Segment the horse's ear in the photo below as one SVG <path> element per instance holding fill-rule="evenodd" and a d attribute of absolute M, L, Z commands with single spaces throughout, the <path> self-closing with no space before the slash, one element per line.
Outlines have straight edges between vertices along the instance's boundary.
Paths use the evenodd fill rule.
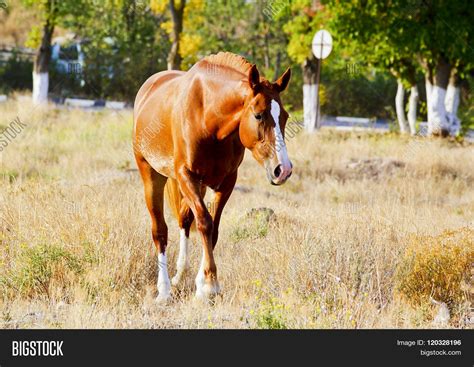
<path fill-rule="evenodd" d="M 283 92 L 287 87 L 289 83 L 291 76 L 291 70 L 289 67 L 283 74 L 274 84 L 274 85 L 278 91 L 279 92 Z"/>
<path fill-rule="evenodd" d="M 253 64 L 250 70 L 249 75 L 249 83 L 251 88 L 255 91 L 258 87 L 260 83 L 260 75 L 258 70 L 255 64 Z"/>

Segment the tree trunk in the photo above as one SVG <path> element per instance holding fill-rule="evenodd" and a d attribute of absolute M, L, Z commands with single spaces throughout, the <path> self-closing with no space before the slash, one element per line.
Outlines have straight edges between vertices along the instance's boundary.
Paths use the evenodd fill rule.
<path fill-rule="evenodd" d="M 303 70 L 303 97 L 304 119 L 304 126 L 307 131 L 312 132 L 317 128 L 316 124 L 317 106 L 317 93 L 318 89 L 317 80 L 318 61 L 315 57 L 311 57 L 306 60 L 302 66 Z"/>
<path fill-rule="evenodd" d="M 432 112 L 429 106 L 431 105 L 431 99 L 433 87 L 433 67 L 429 59 L 425 58 L 418 54 L 417 56 L 419 64 L 421 65 L 424 70 L 425 74 L 425 85 L 426 99 L 427 121 L 427 125 L 430 126 L 432 119 Z M 427 135 L 429 129 L 422 127 L 419 133 L 422 135 Z"/>
<path fill-rule="evenodd" d="M 281 55 L 280 51 L 277 51 L 275 62 L 275 70 L 273 79 L 274 81 L 278 79 L 280 75 L 281 61 Z"/>
<path fill-rule="evenodd" d="M 181 66 L 182 58 L 179 52 L 180 42 L 180 35 L 183 29 L 183 25 L 184 11 L 186 3 L 186 0 L 180 0 L 180 4 L 177 8 L 174 0 L 169 0 L 169 5 L 173 24 L 172 33 L 172 43 L 171 48 L 169 52 L 167 61 L 168 65 L 168 70 L 179 70 Z"/>
<path fill-rule="evenodd" d="M 416 84 L 413 84 L 410 89 L 409 108 L 407 118 L 408 116 L 408 121 L 411 135 L 416 135 L 416 131 L 417 111 L 417 104 L 419 99 L 419 95 L 418 88 Z"/>
<path fill-rule="evenodd" d="M 40 104 L 47 103 L 48 98 L 49 80 L 49 66 L 51 58 L 51 43 L 54 30 L 54 26 L 48 19 L 44 25 L 42 38 L 40 46 L 36 52 L 33 70 L 33 91 L 32 95 L 34 104 Z"/>
<path fill-rule="evenodd" d="M 458 75 L 457 69 L 453 68 L 451 74 L 446 94 L 445 103 L 447 118 L 449 126 L 450 134 L 456 137 L 459 133 L 461 128 L 461 122 L 457 115 L 457 113 L 460 101 L 460 81 Z"/>
<path fill-rule="evenodd" d="M 449 124 L 446 115 L 445 100 L 447 88 L 450 76 L 451 65 L 442 57 L 440 57 L 436 66 L 434 81 L 430 97 L 430 102 L 428 105 L 428 109 L 431 114 L 430 119 L 428 122 L 428 133 L 432 135 L 440 135 L 445 136 L 449 134 Z"/>
<path fill-rule="evenodd" d="M 404 105 L 405 107 L 404 101 L 404 97 L 405 93 L 403 84 L 400 78 L 397 81 L 398 86 L 397 87 L 397 91 L 395 100 L 396 110 L 397 117 L 400 129 L 400 132 L 404 134 L 408 133 L 408 125 L 405 114 Z"/>
<path fill-rule="evenodd" d="M 265 68 L 267 71 L 270 67 L 270 52 L 269 39 L 269 35 L 267 31 L 265 31 L 264 38 L 264 45 L 263 49 L 264 53 L 264 62 Z"/>
<path fill-rule="evenodd" d="M 429 75 L 426 75 L 425 78 L 426 101 L 427 115 L 427 119 L 428 127 L 431 123 L 432 119 L 432 114 L 431 110 L 429 106 L 431 105 L 431 98 L 433 87 L 432 80 Z M 425 132 L 427 133 L 427 129 Z"/>

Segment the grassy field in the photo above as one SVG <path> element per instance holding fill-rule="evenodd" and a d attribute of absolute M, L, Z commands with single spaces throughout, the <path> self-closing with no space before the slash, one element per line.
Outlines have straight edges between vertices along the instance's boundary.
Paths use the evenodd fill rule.
<path fill-rule="evenodd" d="M 173 302 L 166 306 L 155 304 L 156 253 L 151 240 L 149 216 L 144 203 L 142 185 L 131 155 L 132 112 L 97 112 L 33 107 L 24 101 L 0 104 L 1 131 L 18 117 L 24 126 L 0 154 L 0 327 L 5 328 L 304 328 L 431 328 L 438 308 L 424 296 L 415 302 L 398 290 L 406 278 L 400 272 L 410 245 L 433 241 L 447 229 L 456 232 L 463 227 L 462 245 L 449 260 L 451 265 L 438 274 L 448 273 L 464 255 L 465 262 L 460 267 L 472 266 L 474 202 L 474 146 L 452 141 L 410 139 L 393 134 L 345 133 L 325 131 L 312 135 L 301 133 L 289 139 L 288 147 L 295 169 L 291 180 L 282 187 L 269 186 L 264 172 L 248 154 L 241 167 L 238 184 L 224 213 L 216 253 L 218 273 L 223 293 L 212 306 L 193 301 L 194 280 L 202 248 L 195 233 L 191 253 L 192 272 L 183 288 L 173 290 Z M 451 318 L 446 327 L 469 327 L 472 282 L 448 278 L 447 287 L 459 286 L 462 295 L 449 303 Z M 170 274 L 174 276 L 178 237 L 177 223 L 168 214 Z M 268 208 L 272 211 L 256 211 L 252 208 Z"/>

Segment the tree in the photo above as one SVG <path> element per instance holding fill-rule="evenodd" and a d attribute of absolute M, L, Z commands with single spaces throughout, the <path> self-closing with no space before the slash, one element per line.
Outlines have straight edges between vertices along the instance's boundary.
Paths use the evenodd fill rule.
<path fill-rule="evenodd" d="M 304 122 L 306 129 L 312 131 L 317 127 L 314 124 L 316 120 L 317 108 L 317 73 L 319 60 L 314 57 L 311 50 L 311 43 L 316 30 L 323 27 L 327 22 L 330 17 L 330 15 L 320 1 L 314 0 L 295 0 L 291 5 L 291 14 L 290 19 L 284 27 L 285 31 L 289 36 L 288 55 L 296 62 L 301 65 L 303 76 L 303 98 Z"/>
<path fill-rule="evenodd" d="M 182 59 L 179 51 L 180 39 L 180 35 L 183 29 L 183 19 L 186 0 L 181 0 L 177 6 L 174 0 L 169 0 L 169 7 L 173 23 L 172 38 L 172 43 L 170 51 L 168 58 L 168 69 L 180 69 Z"/>
<path fill-rule="evenodd" d="M 68 20 L 68 29 L 73 31 L 80 37 L 82 49 L 85 55 L 83 78 L 84 84 L 80 94 L 91 95 L 97 98 L 117 98 L 133 101 L 137 91 L 146 79 L 151 75 L 166 68 L 170 45 L 167 41 L 168 35 L 162 27 L 166 20 L 164 16 L 154 13 L 149 4 L 138 0 L 110 0 L 97 2 L 96 0 L 82 0 L 81 13 Z"/>
<path fill-rule="evenodd" d="M 228 51 L 240 54 L 259 66 L 260 71 L 269 78 L 280 76 L 283 66 L 290 62 L 285 50 L 288 42 L 287 37 L 282 28 L 290 13 L 282 9 L 277 13 L 269 6 L 269 2 L 262 0 L 249 1 L 243 0 L 211 0 L 207 1 L 197 0 L 189 0 L 184 11 L 183 27 L 180 36 L 180 44 L 179 51 L 181 58 L 181 68 L 188 68 L 200 59 L 210 54 L 222 51 Z M 171 24 L 166 28 L 171 31 Z"/>
<path fill-rule="evenodd" d="M 40 27 L 41 36 L 34 60 L 33 69 L 33 101 L 35 104 L 39 104 L 47 102 L 49 86 L 49 66 L 51 58 L 51 43 L 53 34 L 56 24 L 58 9 L 54 0 L 46 0 L 38 3 L 31 1 L 27 1 L 27 5 L 36 6 L 41 14 L 42 18 L 42 23 Z"/>
<path fill-rule="evenodd" d="M 371 0 L 358 0 L 342 4 L 335 0 L 329 0 L 330 8 L 336 13 L 334 25 L 338 32 L 362 48 L 369 45 L 365 50 L 371 62 L 390 70 L 400 80 L 397 107 L 402 131 L 404 123 L 400 105 L 403 100 L 401 84 L 405 82 L 411 87 L 412 95 L 410 99 L 409 118 L 412 128 L 415 109 L 413 105 L 419 97 L 415 87 L 417 69 L 422 69 L 425 74 L 429 133 L 434 135 L 456 133 L 456 110 L 458 105 L 456 95 L 456 76 L 452 74 L 453 65 L 463 65 L 463 68 L 472 69 L 472 52 L 468 45 L 473 33 L 472 19 L 473 13 L 472 7 L 462 1 L 426 0 L 405 0 L 393 1 Z M 451 97 L 446 99 L 447 89 L 451 74 L 452 86 L 450 90 Z M 446 112 L 446 106 L 450 107 L 450 112 Z"/>
<path fill-rule="evenodd" d="M 2 9 L 0 5 L 0 35 L 1 43 L 9 45 L 20 46 L 24 46 L 31 28 L 31 24 L 35 24 L 37 20 L 33 9 L 25 7 L 23 1 L 19 0 L 10 0 L 7 7 Z M 2 2 L 6 5 L 5 1 Z"/>
<path fill-rule="evenodd" d="M 389 72 L 397 79 L 397 92 L 395 98 L 395 109 L 400 129 L 400 132 L 415 134 L 418 96 L 418 90 L 416 85 L 417 67 L 409 50 L 401 39 L 404 33 L 399 21 L 390 10 L 391 4 L 386 2 L 369 0 L 370 1 L 356 1 L 342 4 L 337 1 L 329 1 L 329 8 L 333 15 L 331 19 L 330 26 L 337 37 L 345 47 L 355 54 L 363 55 L 364 62 L 373 66 L 376 70 Z M 411 92 L 409 103 L 409 112 L 407 120 L 405 112 L 405 88 L 410 88 Z"/>
<path fill-rule="evenodd" d="M 163 13 L 166 7 L 166 3 L 168 3 L 168 9 L 170 13 L 172 24 L 170 32 L 171 42 L 171 47 L 168 55 L 167 64 L 169 70 L 179 70 L 181 67 L 182 58 L 180 52 L 180 45 L 181 35 L 183 28 L 186 4 L 186 0 L 152 0 L 151 2 L 153 10 L 157 13 Z"/>
<path fill-rule="evenodd" d="M 405 47 L 424 72 L 426 89 L 428 126 L 428 133 L 434 135 L 455 135 L 459 132 L 460 122 L 457 116 L 457 108 L 459 104 L 459 80 L 456 76 L 460 70 L 463 75 L 472 69 L 472 49 L 468 44 L 472 42 L 473 30 L 472 19 L 474 12 L 471 5 L 461 0 L 452 1 L 438 0 L 401 0 L 390 4 L 387 15 L 396 20 L 401 31 L 393 36 L 395 47 Z"/>
<path fill-rule="evenodd" d="M 49 87 L 49 68 L 51 60 L 51 42 L 55 28 L 67 15 L 75 12 L 80 6 L 81 1 L 65 0 L 24 0 L 25 5 L 29 7 L 33 7 L 39 14 L 41 24 L 33 29 L 31 35 L 30 44 L 34 44 L 37 49 L 34 62 L 33 71 L 33 103 L 38 104 L 47 103 Z"/>
<path fill-rule="evenodd" d="M 428 120 L 430 133 L 446 135 L 450 132 L 455 135 L 459 130 L 460 121 L 457 117 L 457 109 L 459 105 L 459 82 L 466 77 L 467 73 L 473 70 L 473 53 L 471 45 L 474 34 L 474 26 L 472 20 L 474 16 L 474 10 L 470 4 L 464 1 L 425 0 L 422 7 L 414 14 L 414 22 L 423 24 L 419 32 L 416 45 L 419 49 L 418 56 L 425 70 L 428 107 Z"/>

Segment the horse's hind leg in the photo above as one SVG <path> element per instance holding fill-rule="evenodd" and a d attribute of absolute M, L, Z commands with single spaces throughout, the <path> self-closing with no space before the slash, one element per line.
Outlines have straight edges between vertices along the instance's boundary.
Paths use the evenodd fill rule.
<path fill-rule="evenodd" d="M 191 227 L 194 220 L 194 215 L 191 209 L 184 198 L 182 198 L 179 211 L 178 222 L 180 230 L 179 254 L 177 262 L 177 271 L 176 275 L 172 279 L 172 285 L 177 286 L 181 283 L 189 268 L 189 249 L 190 239 L 189 239 Z M 206 192 L 206 188 L 204 185 L 201 189 L 201 196 L 204 197 Z"/>
<path fill-rule="evenodd" d="M 182 281 L 184 276 L 189 268 L 189 239 L 191 226 L 194 219 L 194 215 L 184 199 L 181 200 L 181 204 L 178 221 L 180 232 L 179 254 L 177 262 L 177 271 L 176 275 L 172 279 L 172 284 L 177 287 Z"/>
<path fill-rule="evenodd" d="M 158 293 L 157 302 L 165 302 L 169 300 L 171 296 L 171 289 L 167 266 L 166 249 L 167 245 L 168 229 L 164 217 L 163 209 L 164 189 L 167 179 L 166 177 L 160 174 L 153 169 L 146 160 L 137 157 L 137 164 L 143 180 L 144 186 L 146 203 L 151 216 L 152 226 L 152 237 L 155 245 L 158 251 L 158 278 L 157 283 Z"/>

